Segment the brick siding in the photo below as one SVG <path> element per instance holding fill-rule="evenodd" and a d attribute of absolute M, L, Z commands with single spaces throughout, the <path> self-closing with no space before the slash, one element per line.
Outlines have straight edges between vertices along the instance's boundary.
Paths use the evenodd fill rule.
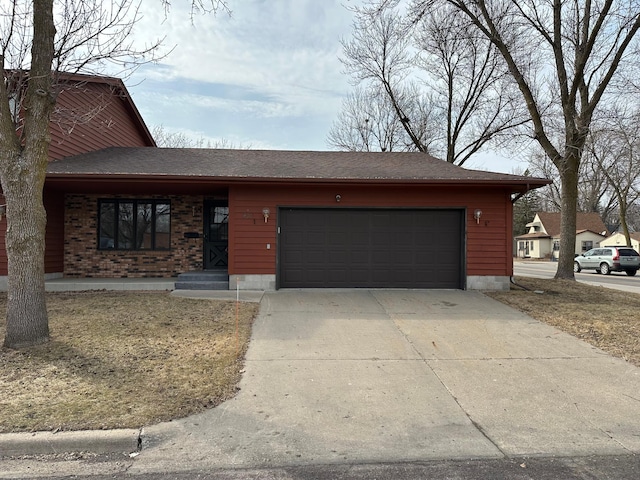
<path fill-rule="evenodd" d="M 197 232 L 202 235 L 203 222 L 202 217 L 203 196 L 163 196 L 87 195 L 67 194 L 65 198 L 65 235 L 64 258 L 64 276 L 74 278 L 157 278 L 172 277 L 184 272 L 203 269 L 203 238 L 185 238 L 185 232 Z M 171 249 L 167 251 L 132 251 L 98 250 L 97 246 L 98 200 L 105 198 L 150 199 L 168 199 L 171 203 Z"/>

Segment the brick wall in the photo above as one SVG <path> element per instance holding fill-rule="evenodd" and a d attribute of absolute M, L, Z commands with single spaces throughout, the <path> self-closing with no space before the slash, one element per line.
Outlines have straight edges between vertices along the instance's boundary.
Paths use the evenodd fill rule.
<path fill-rule="evenodd" d="M 90 277 L 103 278 L 112 278 L 171 277 L 183 272 L 203 269 L 203 249 L 202 238 L 185 238 L 185 232 L 197 232 L 202 234 L 202 214 L 203 196 L 128 196 L 82 195 L 68 194 L 65 198 L 65 223 L 64 276 L 75 278 Z M 171 249 L 167 251 L 129 251 L 97 250 L 98 199 L 105 198 L 156 199 L 168 199 L 171 203 Z"/>

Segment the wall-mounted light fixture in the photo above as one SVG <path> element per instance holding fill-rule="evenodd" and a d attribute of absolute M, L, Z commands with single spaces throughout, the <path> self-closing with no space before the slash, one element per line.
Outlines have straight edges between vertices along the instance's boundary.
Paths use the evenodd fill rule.
<path fill-rule="evenodd" d="M 6 204 L 2 205 L 0 205 L 0 221 L 2 220 L 3 216 L 7 215 L 6 214 Z"/>
<path fill-rule="evenodd" d="M 270 217 L 270 212 L 269 208 L 264 207 L 262 211 L 264 218 L 264 222 L 267 223 L 268 221 L 269 215 Z"/>
<path fill-rule="evenodd" d="M 480 219 L 482 215 L 482 211 L 480 209 L 476 209 L 474 212 L 474 217 L 476 220 L 477 224 L 479 224 Z"/>
<path fill-rule="evenodd" d="M 338 194 L 335 196 L 336 202 L 340 203 L 338 202 L 340 202 L 342 197 L 340 196 L 342 195 Z"/>

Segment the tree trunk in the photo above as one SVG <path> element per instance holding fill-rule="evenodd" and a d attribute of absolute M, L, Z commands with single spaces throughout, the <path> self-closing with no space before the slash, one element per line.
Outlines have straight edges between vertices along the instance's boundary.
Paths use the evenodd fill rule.
<path fill-rule="evenodd" d="M 577 200 L 578 192 L 578 170 L 579 160 L 576 155 L 569 155 L 556 164 L 560 173 L 560 177 L 562 190 L 561 207 L 560 245 L 557 271 L 555 275 L 555 279 L 564 279 L 575 280 L 573 268 L 575 253 Z"/>
<path fill-rule="evenodd" d="M 49 337 L 48 320 L 45 301 L 44 272 L 44 259 L 46 215 L 42 199 L 42 194 L 44 175 L 38 175 L 33 167 L 30 172 L 22 172 L 21 179 L 16 181 L 3 182 L 3 188 L 8 207 L 7 212 L 7 223 L 6 244 L 8 264 L 8 292 L 6 332 L 4 347 L 19 348 L 46 342 Z M 20 163 L 33 164 L 27 159 L 22 157 Z M 33 177 L 41 176 L 42 180 Z"/>
<path fill-rule="evenodd" d="M 45 300 L 44 263 L 46 215 L 43 203 L 43 190 L 48 160 L 49 134 L 49 121 L 55 102 L 52 92 L 52 68 L 54 52 L 55 25 L 53 18 L 53 0 L 33 0 L 33 36 L 31 52 L 31 65 L 25 97 L 22 145 L 16 142 L 16 132 L 7 128 L 9 120 L 4 109 L 0 137 L 1 147 L 0 166 L 0 178 L 7 206 L 7 222 L 6 245 L 8 268 L 7 324 L 4 347 L 19 348 L 46 342 L 49 337 L 48 319 Z"/>
<path fill-rule="evenodd" d="M 627 208 L 626 204 L 623 200 L 619 205 L 620 211 L 620 221 L 624 236 L 625 236 L 626 246 L 628 247 L 632 247 L 631 239 L 627 221 L 626 217 L 627 215 Z"/>

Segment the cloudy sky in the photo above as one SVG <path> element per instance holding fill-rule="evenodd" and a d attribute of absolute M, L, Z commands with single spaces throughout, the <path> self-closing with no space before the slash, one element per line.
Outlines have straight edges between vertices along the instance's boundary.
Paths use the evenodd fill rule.
<path fill-rule="evenodd" d="M 359 0 L 228 0 L 234 13 L 198 16 L 190 22 L 187 0 L 173 1 L 170 13 L 166 17 L 161 8 L 153 9 L 154 1 L 147 0 L 143 5 L 143 19 L 137 29 L 139 38 L 148 40 L 166 35 L 165 45 L 176 47 L 162 62 L 142 67 L 126 82 L 133 99 L 149 127 L 160 125 L 168 132 L 181 132 L 193 138 L 215 143 L 223 140 L 237 147 L 261 149 L 308 150 L 330 150 L 325 138 L 340 109 L 342 101 L 352 88 L 339 60 L 341 53 L 340 38 L 349 38 L 352 22 L 352 13 L 348 8 Z M 496 159 L 496 155 L 483 155 L 466 167 L 512 172 L 514 163 Z"/>

